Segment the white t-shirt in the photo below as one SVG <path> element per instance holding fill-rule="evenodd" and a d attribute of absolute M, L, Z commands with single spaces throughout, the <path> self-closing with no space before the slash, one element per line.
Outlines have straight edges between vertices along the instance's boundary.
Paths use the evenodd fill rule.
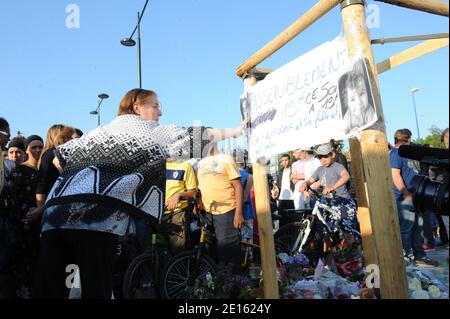
<path fill-rule="evenodd" d="M 305 160 L 298 160 L 292 164 L 292 173 L 295 174 L 304 173 L 305 171 Z M 300 179 L 295 185 L 294 193 L 295 192 L 299 192 L 299 189 L 301 185 L 305 182 L 305 179 Z"/>
<path fill-rule="evenodd" d="M 290 188 L 290 177 L 291 169 L 289 168 L 285 168 L 283 171 L 282 179 L 281 184 L 279 200 L 292 200 L 292 192 Z"/>
<path fill-rule="evenodd" d="M 311 158 L 306 160 L 305 161 L 304 168 L 305 180 L 308 180 L 312 175 L 317 168 L 321 166 L 320 160 L 314 157 Z"/>

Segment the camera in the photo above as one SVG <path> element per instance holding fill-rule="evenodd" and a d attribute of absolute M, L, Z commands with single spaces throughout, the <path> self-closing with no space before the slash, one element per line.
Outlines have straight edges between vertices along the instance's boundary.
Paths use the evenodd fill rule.
<path fill-rule="evenodd" d="M 445 149 L 425 147 L 418 145 L 404 145 L 399 148 L 399 156 L 419 161 L 421 165 L 421 170 L 419 174 L 413 177 L 411 184 L 414 189 L 413 202 L 415 210 L 420 213 L 433 213 L 445 215 L 449 215 L 448 197 L 449 181 L 449 152 Z M 430 167 L 439 170 L 440 181 L 430 179 L 428 175 Z"/>

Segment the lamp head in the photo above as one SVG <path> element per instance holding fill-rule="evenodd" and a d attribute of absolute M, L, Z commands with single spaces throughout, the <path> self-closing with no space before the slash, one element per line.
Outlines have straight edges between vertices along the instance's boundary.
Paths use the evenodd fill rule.
<path fill-rule="evenodd" d="M 101 99 L 105 99 L 109 98 L 109 95 L 104 93 L 100 94 L 97 96 Z"/>
<path fill-rule="evenodd" d="M 133 39 L 129 38 L 125 38 L 120 41 L 122 45 L 130 47 L 133 46 L 137 45 L 136 44 L 136 43 Z"/>
<path fill-rule="evenodd" d="M 417 91 L 420 89 L 416 87 L 416 88 L 411 89 L 410 92 L 413 93 L 417 92 Z"/>
<path fill-rule="evenodd" d="M 94 110 L 95 111 L 91 111 L 90 114 L 93 115 L 98 115 L 98 112 Z"/>

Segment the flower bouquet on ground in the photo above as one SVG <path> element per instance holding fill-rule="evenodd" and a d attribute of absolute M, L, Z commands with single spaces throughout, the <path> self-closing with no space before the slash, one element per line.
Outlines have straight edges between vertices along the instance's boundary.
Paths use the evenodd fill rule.
<path fill-rule="evenodd" d="M 350 245 L 340 244 L 335 251 L 333 255 L 338 274 L 344 278 L 354 282 L 363 280 L 365 276 L 364 272 L 362 254 L 361 248 L 359 244 L 354 243 Z"/>
<path fill-rule="evenodd" d="M 194 286 L 193 298 L 198 299 L 246 299 L 251 298 L 251 294 L 252 288 L 258 287 L 259 281 L 258 274 L 254 271 L 249 274 L 237 274 L 232 271 L 232 265 L 218 264 L 218 270 L 215 277 L 208 275 L 197 280 Z M 253 275 L 256 278 L 252 278 Z"/>

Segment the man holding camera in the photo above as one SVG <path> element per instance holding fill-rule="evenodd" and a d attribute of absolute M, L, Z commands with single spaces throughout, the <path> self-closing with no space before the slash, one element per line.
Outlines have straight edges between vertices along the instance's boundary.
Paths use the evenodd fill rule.
<path fill-rule="evenodd" d="M 414 263 L 425 266 L 438 266 L 437 262 L 427 257 L 422 245 L 421 228 L 423 221 L 422 217 L 414 211 L 413 200 L 413 189 L 411 183 L 414 176 L 418 175 L 420 166 L 417 161 L 400 156 L 398 152 L 398 148 L 403 145 L 410 145 L 412 133 L 409 129 L 400 129 L 395 132 L 394 138 L 395 142 L 395 146 L 390 152 L 391 169 L 394 186 L 394 194 L 396 199 L 400 228 L 402 242 L 405 259 L 407 262 Z"/>

